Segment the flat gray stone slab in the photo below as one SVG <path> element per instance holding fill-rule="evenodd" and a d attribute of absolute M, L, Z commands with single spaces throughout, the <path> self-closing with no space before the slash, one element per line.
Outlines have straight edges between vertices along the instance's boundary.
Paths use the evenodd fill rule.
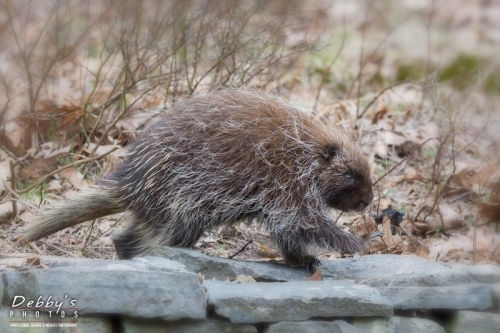
<path fill-rule="evenodd" d="M 332 260 L 323 260 L 321 268 L 323 279 L 340 280 L 344 279 L 353 280 L 359 283 L 378 287 L 401 286 L 427 286 L 431 287 L 442 286 L 449 286 L 472 283 L 500 283 L 500 267 L 489 265 L 470 266 L 456 263 L 451 264 L 429 261 L 419 257 L 387 254 L 388 255 L 368 255 L 355 258 L 347 258 Z"/>
<path fill-rule="evenodd" d="M 494 307 L 493 311 L 500 314 L 500 284 L 495 284 L 493 285 L 488 285 L 486 286 L 490 289 L 493 299 Z"/>
<path fill-rule="evenodd" d="M 393 304 L 395 309 L 448 309 L 452 310 L 465 309 L 478 309 L 482 310 L 491 308 L 493 304 L 491 293 L 489 288 L 485 286 L 473 285 L 459 285 L 450 287 L 395 287 L 387 288 L 381 287 L 376 289 L 380 290 L 380 294 L 390 300 Z"/>
<path fill-rule="evenodd" d="M 479 283 L 492 284 L 500 284 L 500 267 L 489 265 L 468 266 L 463 264 L 434 262 L 413 256 L 389 255 L 368 255 L 356 258 L 347 258 L 331 260 L 322 260 L 323 264 L 320 268 L 324 279 L 339 280 L 352 280 L 362 284 L 380 287 L 399 286 L 444 287 L 463 284 Z M 203 274 L 206 279 L 233 280 L 239 275 L 248 275 L 261 282 L 269 282 L 302 281 L 309 277 L 309 273 L 302 269 L 292 269 L 283 264 L 268 262 L 261 262 L 241 261 L 208 256 L 194 250 L 181 248 L 159 247 L 155 253 L 158 257 L 136 258 L 131 261 L 150 260 L 146 264 L 148 270 L 170 271 L 185 270 Z M 80 265 L 107 265 L 109 260 L 72 259 L 56 257 L 48 257 L 40 256 L 41 262 L 46 265 L 53 267 Z M 10 259 L 0 259 L 0 264 Z"/>
<path fill-rule="evenodd" d="M 390 317 L 391 318 L 369 319 L 355 319 L 353 323 L 359 333 L 380 333 L 378 332 L 389 333 L 445 333 L 445 330 L 438 324 L 432 321 L 426 319 L 418 318 Z M 480 331 L 469 331 L 472 332 L 482 332 Z"/>
<path fill-rule="evenodd" d="M 213 320 L 209 320 L 186 322 L 168 322 L 157 320 L 140 320 L 128 318 L 123 319 L 123 333 L 171 333 L 169 332 L 176 333 L 256 333 L 258 332 L 256 328 L 250 325 L 241 325 Z"/>
<path fill-rule="evenodd" d="M 288 267 L 282 264 L 267 262 L 237 261 L 237 260 L 220 258 L 206 255 L 194 250 L 181 248 L 165 247 L 160 247 L 154 251 L 154 255 L 169 259 L 184 264 L 187 270 L 204 275 L 206 279 L 233 280 L 239 275 L 248 275 L 261 282 L 271 282 L 302 281 L 311 276 L 305 269 L 297 269 Z"/>
<path fill-rule="evenodd" d="M 491 313 L 484 313 L 468 311 L 459 311 L 455 313 L 454 317 L 449 325 L 448 324 L 447 331 L 449 333 L 466 333 L 470 332 L 472 333 L 476 332 L 487 333 L 498 333 L 500 330 L 500 315 Z"/>
<path fill-rule="evenodd" d="M 204 290 L 196 274 L 179 270 L 172 272 L 161 271 L 145 258 L 140 261 L 110 261 L 106 263 L 87 264 L 49 269 L 33 269 L 22 272 L 2 272 L 0 286 L 3 291 L 2 301 L 4 306 L 11 307 L 15 296 L 22 296 L 26 299 L 24 307 L 29 300 L 37 301 L 40 295 L 45 302 L 52 295 L 52 301 L 60 301 L 65 300 L 63 307 L 70 308 L 69 300 L 76 300 L 76 305 L 81 315 L 100 314 L 117 314 L 148 318 L 159 317 L 169 320 L 174 320 L 183 318 L 202 319 L 206 318 L 206 299 Z"/>
<path fill-rule="evenodd" d="M 40 256 L 32 255 L 28 256 L 24 255 L 17 258 L 13 257 L 8 257 L 0 258 L 0 265 L 4 265 L 8 267 L 11 261 L 15 260 L 17 265 L 27 259 L 36 257 L 40 260 L 40 264 L 52 268 L 77 266 L 80 267 L 95 267 L 97 270 L 100 267 L 105 267 L 118 264 L 133 265 L 133 269 L 138 270 L 153 271 L 164 271 L 168 272 L 175 271 L 186 271 L 186 267 L 182 264 L 162 257 L 138 257 L 131 260 L 119 260 L 99 259 L 77 258 L 70 258 L 51 256 Z M 29 265 L 19 267 L 14 267 L 18 270 L 23 270 L 34 269 L 34 267 Z"/>
<path fill-rule="evenodd" d="M 393 314 L 392 303 L 381 296 L 377 290 L 366 286 L 360 286 L 344 281 L 320 281 L 269 283 L 237 283 L 218 281 L 205 281 L 204 284 L 207 290 L 209 306 L 219 315 L 229 319 L 234 323 L 247 323 L 293 321 L 302 321 L 314 317 L 368 316 L 389 316 Z"/>
<path fill-rule="evenodd" d="M 315 321 L 293 322 L 282 322 L 270 325 L 263 333 L 358 333 L 357 329 L 352 325 L 344 321 L 339 320 L 330 322 L 326 321 Z"/>

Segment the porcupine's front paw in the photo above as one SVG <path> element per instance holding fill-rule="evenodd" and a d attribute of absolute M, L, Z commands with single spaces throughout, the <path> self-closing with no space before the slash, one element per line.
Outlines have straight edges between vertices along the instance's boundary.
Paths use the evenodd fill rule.
<path fill-rule="evenodd" d="M 371 233 L 364 236 L 362 237 L 369 242 L 373 241 L 380 237 L 383 237 L 385 234 L 383 232 L 378 231 Z"/>

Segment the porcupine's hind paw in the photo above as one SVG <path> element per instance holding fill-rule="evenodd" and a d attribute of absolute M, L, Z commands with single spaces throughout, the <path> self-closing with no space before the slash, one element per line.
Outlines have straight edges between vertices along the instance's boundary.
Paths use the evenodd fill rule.
<path fill-rule="evenodd" d="M 131 259 L 142 252 L 140 238 L 137 233 L 133 228 L 129 228 L 119 234 L 112 237 L 112 241 L 114 245 L 117 256 L 120 260 L 127 260 Z"/>
<path fill-rule="evenodd" d="M 287 255 L 285 258 L 287 265 L 294 268 L 304 268 L 311 273 L 315 272 L 317 267 L 321 266 L 321 261 L 315 257 L 308 255 L 302 256 Z"/>
<path fill-rule="evenodd" d="M 317 258 L 313 256 L 307 256 L 305 257 L 304 258 L 303 265 L 305 266 L 306 270 L 312 274 L 314 274 L 315 273 L 317 268 L 322 264 L 320 260 Z"/>

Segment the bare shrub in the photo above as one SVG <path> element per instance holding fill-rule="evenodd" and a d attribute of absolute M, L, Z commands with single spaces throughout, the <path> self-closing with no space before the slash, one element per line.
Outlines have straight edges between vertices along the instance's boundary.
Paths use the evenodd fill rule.
<path fill-rule="evenodd" d="M 47 133 L 39 128 L 39 120 L 44 117 L 54 120 L 64 116 L 54 110 L 69 99 L 70 103 L 82 107 L 83 113 L 73 117 L 81 123 L 87 143 L 97 139 L 97 145 L 118 138 L 108 136 L 116 123 L 132 110 L 158 105 L 158 101 L 151 102 L 151 92 L 161 91 L 165 101 L 171 102 L 183 96 L 192 94 L 199 90 L 210 90 L 225 86 L 251 85 L 264 87 L 282 73 L 283 58 L 306 50 L 309 46 L 304 43 L 293 49 L 286 49 L 287 27 L 293 23 L 293 16 L 268 14 L 265 2 L 251 1 L 240 3 L 229 1 L 110 1 L 92 1 L 83 3 L 67 1 L 44 3 L 29 1 L 25 3 L 4 3 L 1 8 L 6 14 L 6 26 L 3 30 L 3 61 L 15 65 L 8 71 L 0 73 L 7 98 L 1 106 L 3 123 L 18 122 L 21 114 L 29 116 L 29 124 L 17 124 L 29 131 L 30 139 L 15 154 L 21 156 L 31 147 L 35 147 L 46 138 Z M 57 80 L 68 70 L 75 73 L 72 84 L 80 86 L 81 96 L 64 97 L 64 89 Z M 53 112 L 38 113 L 40 102 L 46 99 L 54 102 Z"/>

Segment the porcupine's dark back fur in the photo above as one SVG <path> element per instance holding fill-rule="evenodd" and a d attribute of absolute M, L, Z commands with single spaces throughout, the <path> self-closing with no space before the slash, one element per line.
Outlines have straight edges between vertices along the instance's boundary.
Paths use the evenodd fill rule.
<path fill-rule="evenodd" d="M 92 218 L 125 210 L 131 211 L 133 220 L 129 227 L 113 240 L 120 259 L 128 259 L 162 245 L 192 247 L 206 229 L 219 225 L 232 224 L 244 219 L 255 219 L 264 224 L 281 249 L 288 264 L 292 266 L 315 264 L 317 260 L 306 253 L 306 245 L 314 245 L 334 248 L 346 253 L 362 252 L 367 246 L 367 240 L 345 232 L 335 225 L 328 211 L 330 206 L 344 211 L 362 210 L 371 202 L 373 195 L 368 163 L 357 146 L 349 141 L 343 132 L 327 129 L 304 112 L 277 98 L 260 92 L 240 90 L 227 90 L 191 98 L 168 111 L 165 115 L 146 127 L 136 142 L 131 146 L 123 164 L 94 188 L 42 215 L 41 222 L 25 234 L 25 241 L 31 241 Z M 74 210 L 77 206 L 88 210 L 88 215 L 78 213 L 78 219 L 56 218 L 58 212 Z M 101 193 L 102 205 L 85 195 L 90 192 Z"/>

